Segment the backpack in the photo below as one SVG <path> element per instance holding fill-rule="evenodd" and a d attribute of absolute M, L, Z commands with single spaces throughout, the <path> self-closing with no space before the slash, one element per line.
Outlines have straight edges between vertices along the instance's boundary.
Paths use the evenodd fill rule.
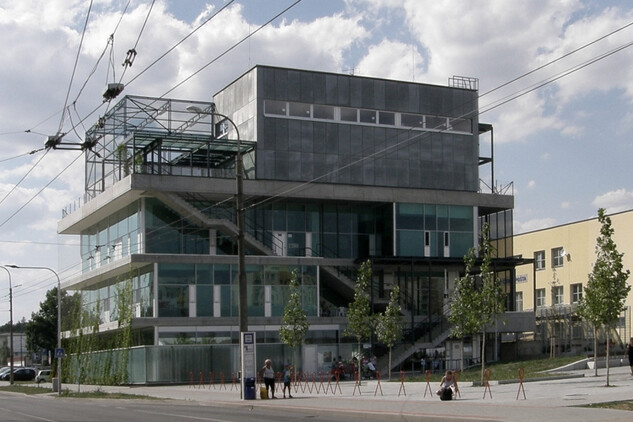
<path fill-rule="evenodd" d="M 451 388 L 447 388 L 443 389 L 440 395 L 440 400 L 444 401 L 451 400 L 452 400 L 452 397 L 453 393 Z"/>

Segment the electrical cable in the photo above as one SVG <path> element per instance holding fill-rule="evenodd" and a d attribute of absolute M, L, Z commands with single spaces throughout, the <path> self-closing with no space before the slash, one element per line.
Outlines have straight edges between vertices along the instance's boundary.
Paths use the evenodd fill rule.
<path fill-rule="evenodd" d="M 126 83 L 126 87 L 130 85 L 138 78 L 162 59 L 170 53 L 181 44 L 195 33 L 225 9 L 231 5 L 235 0 L 231 0 L 221 8 L 219 10 L 204 21 L 197 27 L 168 50 L 162 55 L 160 56 L 145 68 Z"/>
<path fill-rule="evenodd" d="M 1 205 L 18 187 L 25 178 L 32 172 L 48 153 L 48 149 L 45 152 L 39 159 L 24 175 L 7 193 L 0 201 Z"/>
<path fill-rule="evenodd" d="M 83 156 L 83 152 L 82 154 L 77 155 L 77 157 L 73 160 L 59 173 L 48 183 L 37 192 L 34 196 L 21 206 L 12 214 L 0 224 L 0 228 L 2 227 L 14 217 L 31 202 L 42 192 L 69 168 L 73 164 L 81 157 Z"/>
<path fill-rule="evenodd" d="M 13 157 L 2 159 L 0 159 L 0 163 L 23 157 L 28 155 L 32 155 L 43 150 L 45 150 L 45 148 L 41 148 L 39 149 L 33 150 L 29 152 L 18 155 Z"/>
<path fill-rule="evenodd" d="M 74 65 L 65 100 L 63 108 L 63 111 L 58 130 L 58 133 L 61 133 L 65 116 L 65 112 L 72 87 L 73 82 L 79 59 L 89 19 L 93 3 L 94 0 L 91 0 L 90 3 L 84 26 Z"/>
<path fill-rule="evenodd" d="M 146 25 L 149 19 L 151 13 L 154 6 L 155 0 L 152 0 L 152 2 L 149 9 L 144 22 L 138 36 L 133 48 L 128 51 L 126 59 L 123 64 L 124 69 L 120 78 L 119 83 L 121 82 L 128 68 L 132 66 L 134 58 L 136 57 L 137 51 L 136 49 Z"/>
<path fill-rule="evenodd" d="M 236 48 L 251 37 L 264 28 L 272 22 L 284 14 L 302 1 L 303 0 L 297 0 L 263 24 L 254 31 L 230 47 L 190 75 L 170 89 L 161 95 L 159 98 L 163 98 L 170 93 L 194 77 L 209 66 Z"/>

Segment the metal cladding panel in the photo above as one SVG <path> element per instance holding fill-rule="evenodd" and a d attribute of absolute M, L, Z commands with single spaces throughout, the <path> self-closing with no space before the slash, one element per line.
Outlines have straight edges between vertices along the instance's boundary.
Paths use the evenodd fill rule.
<path fill-rule="evenodd" d="M 475 191 L 479 189 L 478 159 L 479 152 L 477 133 L 471 134 L 440 131 L 453 118 L 473 118 L 472 127 L 477 127 L 476 113 L 466 116 L 477 107 L 477 91 L 414 83 L 262 66 L 255 69 L 260 75 L 258 92 L 263 95 L 255 99 L 259 113 L 257 133 L 263 135 L 257 141 L 257 178 L 269 179 L 274 173 L 274 179 L 282 181 L 309 181 L 317 179 L 321 183 L 348 183 L 366 185 Z M 264 115 L 263 103 L 267 100 L 284 101 L 338 107 L 352 107 L 361 110 L 384 111 L 398 116 L 407 114 L 428 116 L 426 130 L 412 130 L 402 126 L 398 117 L 391 127 L 381 123 L 382 114 L 373 122 L 350 122 L 339 120 L 338 114 L 330 121 L 292 116 Z M 240 103 L 246 96 L 239 90 Z"/>

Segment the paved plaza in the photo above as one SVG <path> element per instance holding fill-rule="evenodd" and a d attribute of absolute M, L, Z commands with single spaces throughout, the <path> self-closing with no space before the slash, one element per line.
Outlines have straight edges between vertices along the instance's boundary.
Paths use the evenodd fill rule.
<path fill-rule="evenodd" d="M 631 421 L 633 413 L 626 411 L 577 407 L 586 404 L 633 399 L 633 379 L 627 366 L 610 368 L 610 387 L 605 387 L 606 370 L 600 369 L 596 378 L 593 370 L 568 371 L 565 376 L 553 379 L 525 382 L 522 387 L 519 382 L 499 384 L 491 379 L 489 391 L 482 387 L 460 382 L 460 393 L 454 401 L 442 402 L 432 392 L 438 387 L 436 383 L 431 383 L 429 393 L 426 383 L 405 382 L 404 386 L 398 381 L 389 382 L 363 381 L 360 388 L 353 382 L 341 382 L 338 387 L 333 381 L 325 394 L 328 381 L 302 384 L 302 388 L 293 389 L 293 399 L 283 399 L 279 391 L 275 400 L 241 400 L 238 388 L 230 382 L 222 385 L 107 387 L 81 386 L 82 391 L 98 388 L 104 391 L 114 391 L 169 399 L 194 401 L 211 405 L 218 403 L 239 406 L 278 406 L 290 409 L 294 408 L 311 409 L 322 411 L 333 410 L 350 413 L 350 420 L 360 420 L 364 412 L 400 415 L 402 421 L 485 421 L 537 421 L 573 418 L 573 422 L 592 421 Z M 77 389 L 76 385 L 64 384 L 64 388 Z"/>

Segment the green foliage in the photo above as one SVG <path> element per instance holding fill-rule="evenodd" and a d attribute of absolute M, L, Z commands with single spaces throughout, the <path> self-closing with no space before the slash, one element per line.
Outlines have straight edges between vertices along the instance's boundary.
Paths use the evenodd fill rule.
<path fill-rule="evenodd" d="M 349 304 L 349 308 L 347 314 L 348 325 L 343 335 L 356 337 L 359 347 L 360 354 L 360 344 L 371 337 L 374 325 L 374 319 L 371 313 L 370 298 L 367 292 L 372 275 L 371 263 L 368 259 L 360 267 L 355 285 L 354 301 Z"/>
<path fill-rule="evenodd" d="M 451 332 L 454 337 L 462 337 L 484 332 L 485 328 L 493 322 L 505 309 L 505 296 L 502 288 L 491 269 L 491 259 L 493 251 L 489 236 L 489 227 L 486 223 L 482 228 L 482 242 L 478 249 L 481 260 L 478 277 L 474 273 L 478 254 L 476 248 L 471 248 L 464 258 L 465 266 L 465 275 L 456 281 L 455 289 L 453 293 L 450 308 L 449 321 L 452 325 Z"/>
<path fill-rule="evenodd" d="M 71 338 L 66 341 L 68 345 L 67 352 L 71 357 L 63 360 L 64 368 L 64 375 L 74 382 L 82 383 L 115 385 L 128 383 L 128 377 L 129 349 L 132 345 L 132 338 L 131 323 L 133 315 L 133 280 L 136 275 L 136 271 L 130 270 L 129 275 L 116 283 L 116 296 L 112 316 L 117 319 L 118 329 L 100 333 L 101 318 L 100 298 L 96 300 L 97 305 L 96 309 L 89 311 L 80 305 L 76 306 L 72 315 L 72 323 Z M 99 351 L 106 351 L 103 353 L 94 353 Z"/>
<path fill-rule="evenodd" d="M 298 280 L 298 273 L 296 269 L 292 271 L 290 283 L 290 296 L 284 310 L 283 323 L 279 331 L 281 341 L 293 348 L 299 347 L 302 345 L 309 327 L 306 311 L 303 308 L 301 302 L 301 291 Z"/>
<path fill-rule="evenodd" d="M 614 231 L 611 224 L 611 220 L 606 214 L 604 209 L 600 208 L 598 212 L 598 220 L 601 224 L 600 235 L 597 239 L 596 248 L 596 259 L 584 290 L 578 309 L 578 313 L 589 321 L 593 323 L 595 327 L 605 326 L 608 331 L 619 318 L 621 313 L 625 308 L 625 301 L 631 288 L 627 281 L 630 275 L 630 271 L 623 268 L 623 253 L 618 252 L 617 247 L 612 238 Z M 607 341 L 606 386 L 609 386 L 609 341 Z"/>
<path fill-rule="evenodd" d="M 597 258 L 589 275 L 578 310 L 579 314 L 597 326 L 605 325 L 610 326 L 617 321 L 624 308 L 624 303 L 631 287 L 627 282 L 631 271 L 623 269 L 623 253 L 619 253 L 616 245 L 612 238 L 614 231 L 612 227 L 610 218 L 605 214 L 605 210 L 601 208 L 598 212 L 598 219 L 601 224 L 600 236 L 597 238 L 596 251 Z"/>
<path fill-rule="evenodd" d="M 392 349 L 396 342 L 403 337 L 403 325 L 400 313 L 401 307 L 399 303 L 399 298 L 400 294 L 399 290 L 399 286 L 396 285 L 391 292 L 389 302 L 383 314 L 379 314 L 376 318 L 376 325 L 375 330 L 378 341 L 384 343 L 389 349 L 389 360 L 388 369 L 389 367 L 388 379 L 391 380 L 392 353 Z"/>
<path fill-rule="evenodd" d="M 502 288 L 495 275 L 491 270 L 491 262 L 494 251 L 490 241 L 490 229 L 488 224 L 483 224 L 482 229 L 482 241 L 478 248 L 479 255 L 473 247 L 464 258 L 465 266 L 465 275 L 457 280 L 450 307 L 449 321 L 452 325 L 451 332 L 454 337 L 462 337 L 482 333 L 483 337 L 482 349 L 481 354 L 485 357 L 485 337 L 486 329 L 505 309 L 505 296 Z M 478 277 L 474 273 L 478 254 L 481 260 Z M 481 371 L 482 383 L 485 363 L 485 359 L 482 359 Z"/>
<path fill-rule="evenodd" d="M 26 323 L 25 331 L 28 351 L 37 352 L 41 349 L 52 351 L 57 347 L 57 324 L 58 320 L 57 303 L 57 286 L 47 292 L 44 301 L 40 303 L 40 308 L 38 312 L 32 313 L 30 321 Z M 61 316 L 62 330 L 66 330 L 70 328 L 70 321 L 73 310 L 80 301 L 79 293 L 69 296 L 66 291 L 61 291 L 61 301 L 62 309 Z"/>
<path fill-rule="evenodd" d="M 390 300 L 384 313 L 377 316 L 376 321 L 376 328 L 375 330 L 378 341 L 391 348 L 395 345 L 397 341 L 401 339 L 403 335 L 403 327 L 402 318 L 400 313 L 401 307 L 399 304 L 399 288 L 396 284 L 390 295 Z"/>

